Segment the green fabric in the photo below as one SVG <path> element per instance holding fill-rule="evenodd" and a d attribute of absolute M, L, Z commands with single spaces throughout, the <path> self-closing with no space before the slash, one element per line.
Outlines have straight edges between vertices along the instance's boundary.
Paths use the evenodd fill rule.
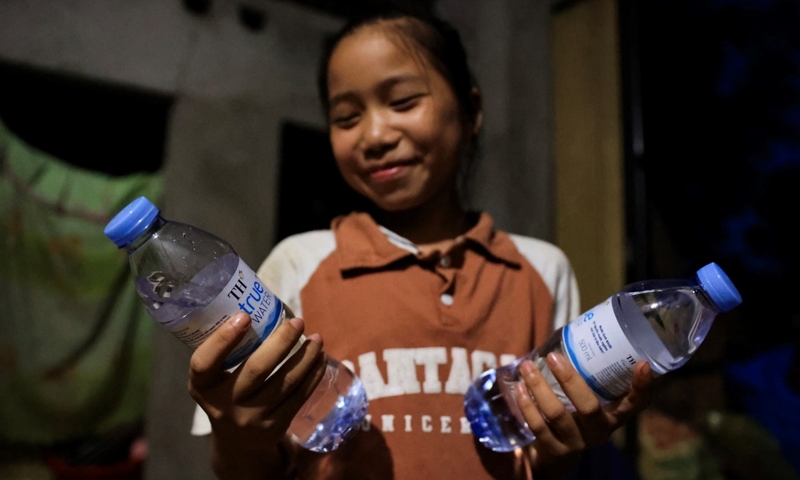
<path fill-rule="evenodd" d="M 161 174 L 142 174 L 114 177 L 79 169 L 28 146 L 0 124 L 0 309 L 0 442 L 46 444 L 87 435 L 100 434 L 122 424 L 143 420 L 149 387 L 152 322 L 135 294 L 126 256 L 103 233 L 104 226 L 114 214 L 139 195 L 159 200 L 163 189 Z"/>

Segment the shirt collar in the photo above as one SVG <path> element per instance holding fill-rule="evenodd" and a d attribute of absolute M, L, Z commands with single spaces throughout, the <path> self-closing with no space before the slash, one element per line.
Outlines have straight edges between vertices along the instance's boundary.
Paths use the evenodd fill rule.
<path fill-rule="evenodd" d="M 521 255 L 509 237 L 507 233 L 495 229 L 494 222 L 491 216 L 487 212 L 482 212 L 479 217 L 477 223 L 464 236 L 467 241 L 475 245 L 479 246 L 483 253 L 487 256 L 506 263 L 517 268 L 521 266 L 522 260 Z"/>
<path fill-rule="evenodd" d="M 341 270 L 374 269 L 385 267 L 402 259 L 420 257 L 420 251 L 413 242 L 377 224 L 369 214 L 359 212 L 335 218 L 331 227 L 336 238 L 337 252 Z M 495 230 L 493 220 L 488 213 L 483 212 L 479 216 L 477 223 L 466 233 L 462 236 L 464 240 L 463 244 L 476 247 L 472 249 L 487 257 L 504 262 L 519 269 L 522 258 L 506 233 Z"/>

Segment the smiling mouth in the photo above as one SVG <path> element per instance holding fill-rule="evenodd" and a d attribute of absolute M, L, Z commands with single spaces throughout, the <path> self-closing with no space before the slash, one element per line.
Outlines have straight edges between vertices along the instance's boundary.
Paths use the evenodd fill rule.
<path fill-rule="evenodd" d="M 382 181 L 388 181 L 398 177 L 402 172 L 404 170 L 408 168 L 406 165 L 400 165 L 392 167 L 373 171 L 370 173 L 370 177 L 375 180 Z"/>
<path fill-rule="evenodd" d="M 403 175 L 409 168 L 412 162 L 403 162 L 401 163 L 396 163 L 383 166 L 378 168 L 372 169 L 369 172 L 370 177 L 374 180 L 384 182 L 393 180 Z"/>

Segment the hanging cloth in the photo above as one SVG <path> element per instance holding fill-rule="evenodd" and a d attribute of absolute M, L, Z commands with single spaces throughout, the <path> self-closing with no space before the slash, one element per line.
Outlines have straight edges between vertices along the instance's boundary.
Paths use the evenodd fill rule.
<path fill-rule="evenodd" d="M 24 143 L 0 123 L 0 444 L 48 445 L 78 437 L 101 435 L 122 424 L 143 421 L 149 388 L 152 322 L 135 294 L 125 252 L 120 250 L 104 235 L 103 228 L 116 212 L 141 194 L 157 201 L 161 198 L 163 183 L 160 173 L 140 174 L 115 177 L 73 167 Z"/>

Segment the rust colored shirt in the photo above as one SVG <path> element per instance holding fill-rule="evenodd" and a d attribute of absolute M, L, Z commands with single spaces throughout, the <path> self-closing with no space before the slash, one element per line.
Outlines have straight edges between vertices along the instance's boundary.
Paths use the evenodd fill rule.
<path fill-rule="evenodd" d="M 276 246 L 257 273 L 270 289 L 306 322 L 307 333 L 321 332 L 326 353 L 344 363 L 362 379 L 369 398 L 368 416 L 360 432 L 334 452 L 322 455 L 304 451 L 298 460 L 300 479 L 441 479 L 528 478 L 528 467 L 521 452 L 495 453 L 477 443 L 463 413 L 463 396 L 471 382 L 487 369 L 507 364 L 544 342 L 552 331 L 579 313 L 577 286 L 569 262 L 561 250 L 547 242 L 497 231 L 489 214 L 481 214 L 476 225 L 446 250 L 424 254 L 409 241 L 377 225 L 368 214 L 356 213 L 335 219 L 330 230 L 311 232 L 290 237 Z"/>

